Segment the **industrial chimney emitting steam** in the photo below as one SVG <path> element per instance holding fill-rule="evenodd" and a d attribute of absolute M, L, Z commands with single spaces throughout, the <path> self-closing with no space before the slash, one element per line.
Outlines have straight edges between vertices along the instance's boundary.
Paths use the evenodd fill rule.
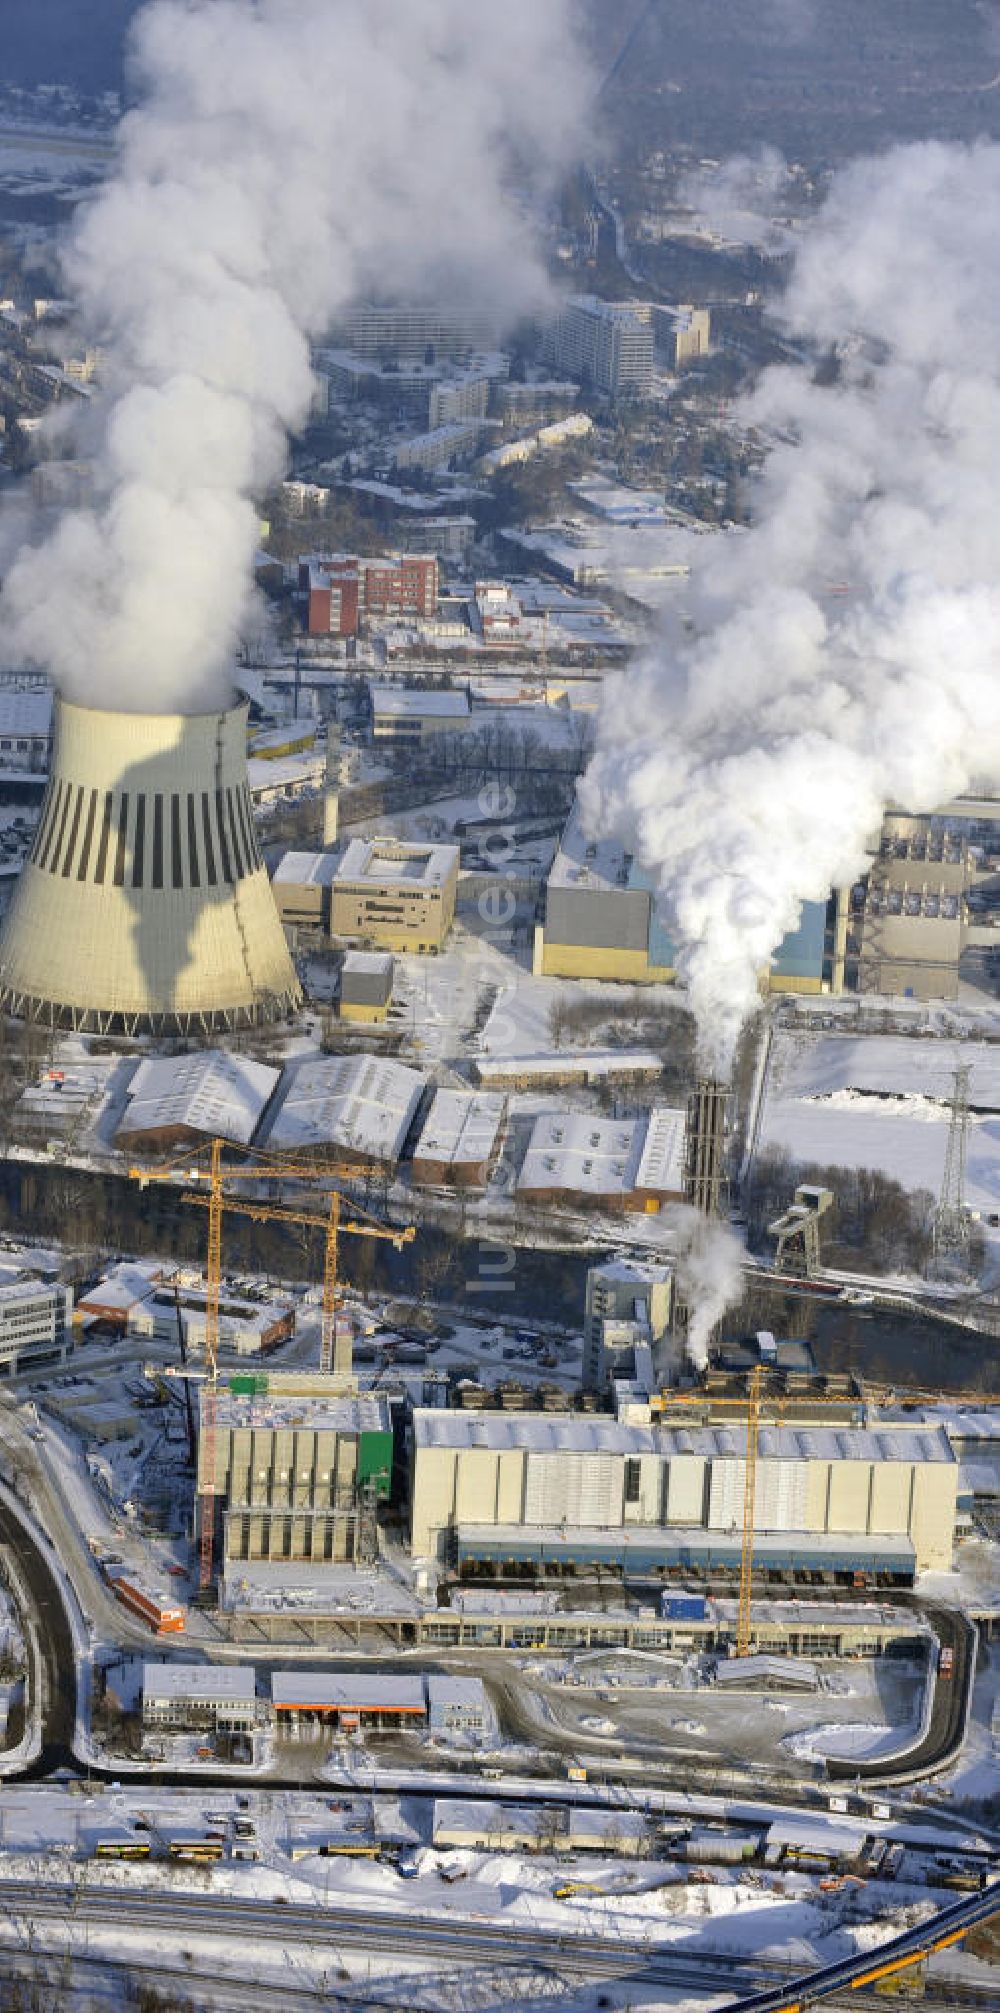
<path fill-rule="evenodd" d="M 56 700 L 52 770 L 36 835 L 0 945 L 0 1003 L 13 1014 L 54 1026 L 106 1033 L 208 1033 L 270 1022 L 292 1011 L 301 998 L 254 828 L 246 768 L 246 706 L 197 715 L 117 713 Z"/>

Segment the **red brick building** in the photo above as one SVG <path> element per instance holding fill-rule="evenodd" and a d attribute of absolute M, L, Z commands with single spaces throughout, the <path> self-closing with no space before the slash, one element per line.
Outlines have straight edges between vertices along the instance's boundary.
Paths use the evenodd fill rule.
<path fill-rule="evenodd" d="M 394 554 L 376 558 L 347 555 L 316 556 L 299 562 L 299 587 L 306 632 L 309 636 L 333 635 L 340 637 L 355 636 L 366 620 L 398 616 L 432 617 L 437 612 L 439 592 L 439 566 L 435 556 Z"/>

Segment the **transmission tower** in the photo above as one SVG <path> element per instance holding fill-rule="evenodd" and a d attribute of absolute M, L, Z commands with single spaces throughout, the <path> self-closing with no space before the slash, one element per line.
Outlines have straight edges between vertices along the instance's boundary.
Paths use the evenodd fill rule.
<path fill-rule="evenodd" d="M 936 1268 L 964 1272 L 968 1271 L 970 1248 L 970 1225 L 965 1203 L 965 1195 L 971 1065 L 960 1064 L 955 1068 L 951 1101 L 951 1115 L 942 1185 L 934 1222 L 934 1256 Z"/>

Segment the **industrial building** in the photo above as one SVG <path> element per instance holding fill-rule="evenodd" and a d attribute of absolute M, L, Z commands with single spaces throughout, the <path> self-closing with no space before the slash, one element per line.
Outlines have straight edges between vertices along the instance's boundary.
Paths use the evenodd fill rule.
<path fill-rule="evenodd" d="M 732 1553 L 738 1570 L 744 1500 L 746 1433 L 740 1426 L 693 1427 L 628 1424 L 602 1415 L 418 1410 L 414 1413 L 411 1488 L 411 1542 L 415 1555 L 490 1563 L 526 1559 L 554 1571 L 591 1561 L 620 1565 L 630 1546 L 646 1570 L 710 1570 Z M 756 1549 L 763 1565 L 770 1544 L 783 1568 L 839 1576 L 859 1569 L 905 1581 L 917 1571 L 951 1569 L 959 1469 L 943 1429 L 763 1426 L 760 1433 L 755 1502 Z"/>
<path fill-rule="evenodd" d="M 1000 797 L 959 797 L 933 812 L 917 814 L 893 807 L 886 811 L 869 874 L 854 888 L 848 946 L 848 983 L 859 991 L 923 999 L 955 999 L 963 974 L 974 981 L 992 983 L 996 973 L 1000 911 Z"/>
<path fill-rule="evenodd" d="M 387 1020 L 392 997 L 394 974 L 394 959 L 387 953 L 352 951 L 346 954 L 341 970 L 338 1009 L 340 1021 L 357 1024 L 384 1025 Z"/>
<path fill-rule="evenodd" d="M 676 948 L 658 913 L 654 878 L 638 864 L 633 854 L 612 839 L 588 837 L 579 807 L 573 806 L 546 884 L 544 922 L 535 927 L 534 970 L 536 976 L 610 979 L 637 984 L 673 981 L 676 977 Z M 839 992 L 843 989 L 847 922 L 846 895 L 823 902 L 803 903 L 799 926 L 782 941 L 761 981 L 772 991 Z"/>
<path fill-rule="evenodd" d="M 472 709 L 467 691 L 443 687 L 417 688 L 369 683 L 373 743 L 376 749 L 391 753 L 426 748 L 439 734 L 468 731 Z"/>
<path fill-rule="evenodd" d="M 605 1390 L 614 1378 L 619 1359 L 638 1343 L 654 1348 L 669 1331 L 673 1307 L 674 1282 L 672 1268 L 667 1264 L 622 1257 L 587 1269 L 584 1324 L 583 1383 L 593 1389 Z"/>
<path fill-rule="evenodd" d="M 293 943 L 300 934 L 329 935 L 330 926 L 331 887 L 338 868 L 338 855 L 332 852 L 309 852 L 293 850 L 285 853 L 275 870 L 272 885 L 277 910 L 283 926 Z"/>
<path fill-rule="evenodd" d="M 220 1137 L 244 1145 L 249 1144 L 278 1083 L 280 1072 L 241 1055 L 214 1049 L 177 1057 L 147 1059 L 139 1064 L 129 1084 L 126 1107 L 116 1134 L 117 1143 L 130 1153 L 160 1155 Z"/>
<path fill-rule="evenodd" d="M 367 623 L 391 617 L 431 617 L 437 613 L 440 586 L 438 562 L 434 555 L 398 554 L 373 557 L 340 554 L 316 556 L 299 561 L 299 592 L 305 630 L 310 637 L 330 635 L 340 638 L 355 637 Z"/>
<path fill-rule="evenodd" d="M 225 1572 L 236 1561 L 307 1561 L 316 1566 L 357 1562 L 373 1546 L 374 1503 L 388 1494 L 392 1475 L 393 1443 L 386 1400 L 377 1395 L 361 1397 L 331 1389 L 324 1396 L 318 1379 L 292 1373 L 262 1374 L 231 1378 L 218 1392 L 215 1443 L 215 1506 L 224 1531 L 220 1559 Z M 198 1497 L 204 1503 L 206 1444 L 204 1433 L 199 1436 Z"/>
<path fill-rule="evenodd" d="M 335 1149 L 341 1158 L 394 1166 L 400 1159 L 427 1082 L 426 1076 L 388 1057 L 352 1054 L 326 1055 L 294 1065 L 287 1070 L 284 1095 L 267 1136 L 268 1147 L 280 1151 L 302 1152 Z"/>
<path fill-rule="evenodd" d="M 328 1727 L 344 1732 L 398 1730 L 402 1728 L 424 1728 L 428 1711 L 423 1678 L 419 1676 L 388 1676 L 377 1673 L 329 1673 L 300 1670 L 272 1672 L 271 1691 L 276 1731 L 307 1738 L 318 1729 Z"/>
<path fill-rule="evenodd" d="M 134 1307 L 127 1322 L 129 1335 L 167 1347 L 175 1345 L 180 1327 L 188 1353 L 204 1355 L 207 1324 L 207 1297 L 204 1291 L 180 1286 L 176 1291 L 160 1287 Z M 221 1298 L 218 1308 L 218 1342 L 221 1352 L 254 1356 L 266 1355 L 295 1334 L 295 1309 L 289 1303 L 250 1301 L 227 1294 Z"/>
<path fill-rule="evenodd" d="M 286 1016 L 301 1000 L 253 824 L 246 769 L 246 706 L 192 717 L 107 712 L 56 699 L 53 763 L 36 834 L 0 944 L 0 1001 L 10 1013 L 44 1023 L 107 1034 L 199 1034 L 265 1023 Z"/>
<path fill-rule="evenodd" d="M 555 369 L 578 382 L 613 399 L 648 399 L 652 388 L 654 349 L 653 327 L 649 315 L 640 313 L 633 303 L 610 303 L 591 296 L 571 297 L 545 334 L 545 354 Z"/>
<path fill-rule="evenodd" d="M 144 1728 L 171 1732 L 204 1731 L 229 1734 L 253 1732 L 266 1713 L 266 1701 L 256 1699 L 256 1673 L 252 1667 L 209 1664 L 146 1662 L 143 1667 L 142 1714 Z"/>
<path fill-rule="evenodd" d="M 336 938 L 397 952 L 439 952 L 451 927 L 455 913 L 460 855 L 457 845 L 425 845 L 388 838 L 351 840 L 338 866 L 331 888 L 331 934 Z"/>
<path fill-rule="evenodd" d="M 484 1189 L 497 1155 L 506 1111 L 506 1101 L 502 1096 L 469 1094 L 447 1088 L 436 1091 L 412 1158 L 412 1179 L 416 1185 Z"/>
<path fill-rule="evenodd" d="M 662 1106 L 637 1119 L 607 1119 L 591 1113 L 564 1110 L 542 1113 L 535 1121 L 516 1185 L 517 1200 L 540 1205 L 603 1209 L 618 1213 L 639 1212 L 654 1213 L 668 1202 L 685 1200 L 683 1165 L 685 1129 L 685 1113 Z"/>
<path fill-rule="evenodd" d="M 10 1377 L 51 1364 L 65 1361 L 73 1345 L 73 1293 L 70 1287 L 27 1278 L 0 1285 L 0 1377 Z"/>

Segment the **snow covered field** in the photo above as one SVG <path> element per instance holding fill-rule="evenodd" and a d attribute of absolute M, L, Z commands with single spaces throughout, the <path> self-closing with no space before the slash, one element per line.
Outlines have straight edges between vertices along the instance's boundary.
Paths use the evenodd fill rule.
<path fill-rule="evenodd" d="M 775 1031 L 759 1140 L 759 1153 L 778 1148 L 802 1163 L 879 1169 L 911 1191 L 940 1192 L 949 1128 L 948 1098 L 957 1061 L 972 1065 L 966 1194 L 971 1208 L 987 1215 L 1000 1213 L 1000 1048 L 985 1044 L 875 1036 L 862 1038 L 779 1029 Z"/>

